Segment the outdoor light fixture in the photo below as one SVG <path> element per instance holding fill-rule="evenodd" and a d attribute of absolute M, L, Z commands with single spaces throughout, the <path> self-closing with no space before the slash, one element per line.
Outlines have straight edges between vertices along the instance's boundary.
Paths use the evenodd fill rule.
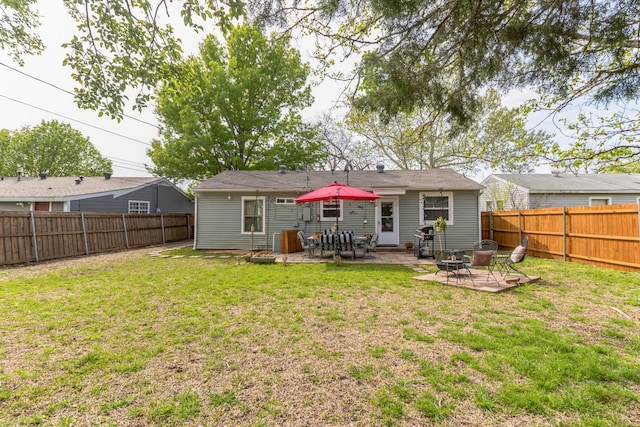
<path fill-rule="evenodd" d="M 229 192 L 227 199 L 230 200 L 231 200 L 231 195 Z"/>

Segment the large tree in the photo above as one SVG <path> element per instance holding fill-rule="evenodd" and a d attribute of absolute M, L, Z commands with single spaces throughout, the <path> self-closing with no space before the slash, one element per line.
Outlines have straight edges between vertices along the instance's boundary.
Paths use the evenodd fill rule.
<path fill-rule="evenodd" d="M 262 169 L 274 169 L 280 164 L 317 164 L 322 158 L 321 145 L 315 137 L 315 129 L 302 121 L 299 112 L 311 104 L 312 98 L 307 84 L 308 68 L 301 60 L 299 52 L 289 47 L 287 38 L 267 38 L 257 27 L 239 26 L 230 30 L 224 46 L 213 36 L 208 36 L 201 45 L 199 57 L 192 57 L 174 68 L 175 77 L 159 90 L 156 109 L 160 121 L 163 139 L 153 142 L 149 154 L 155 165 L 154 173 L 172 178 L 201 180 L 225 170 Z"/>
<path fill-rule="evenodd" d="M 415 107 L 439 105 L 439 110 L 467 120 L 478 106 L 478 94 L 488 86 L 504 89 L 530 87 L 545 95 L 554 108 L 561 108 L 576 99 L 590 100 L 604 106 L 611 102 L 637 101 L 640 89 L 638 20 L 639 0 L 565 0 L 471 2 L 467 0 L 434 1 L 430 0 L 256 0 L 249 2 L 238 0 L 182 0 L 179 7 L 174 0 L 113 1 L 109 0 L 63 0 L 64 4 L 77 25 L 77 35 L 65 45 L 68 53 L 65 62 L 78 82 L 78 101 L 80 105 L 120 118 L 131 87 L 138 90 L 133 106 L 141 108 L 150 101 L 150 89 L 173 75 L 173 68 L 165 65 L 180 62 L 181 48 L 169 19 L 179 15 L 188 27 L 201 31 L 206 20 L 212 20 L 225 31 L 233 19 L 245 13 L 263 23 L 277 25 L 285 31 L 298 31 L 318 37 L 318 57 L 332 64 L 337 52 L 362 54 L 362 61 L 353 71 L 355 95 L 360 107 L 384 112 L 391 116 L 397 112 L 411 113 Z M 38 24 L 34 0 L 0 0 L 0 46 L 20 61 L 25 54 L 41 51 L 42 43 L 34 31 Z M 594 154 L 617 160 L 607 146 Z M 587 157 L 595 153 L 578 151 L 567 154 Z M 597 135 L 598 127 L 589 129 L 592 135 Z M 622 141 L 616 147 L 627 148 Z"/>
<path fill-rule="evenodd" d="M 403 110 L 407 112 L 427 98 L 439 100 L 451 111 L 465 113 L 478 88 L 490 83 L 506 87 L 532 85 L 566 98 L 589 93 L 602 100 L 636 97 L 640 88 L 638 22 L 639 0 L 564 0 L 471 2 L 467 0 L 432 1 L 428 0 L 395 1 L 363 0 L 258 0 L 247 2 L 236 0 L 183 0 L 178 11 L 173 0 L 112 1 L 108 0 L 63 0 L 64 5 L 77 23 L 77 35 L 68 44 L 66 64 L 74 70 L 74 76 L 81 85 L 79 96 L 81 103 L 119 116 L 125 99 L 121 96 L 129 86 L 141 88 L 136 105 L 147 103 L 149 93 L 144 91 L 171 74 L 165 64 L 179 62 L 181 48 L 168 16 L 179 13 L 184 24 L 196 30 L 202 30 L 202 20 L 213 19 L 222 29 L 229 28 L 230 20 L 245 14 L 245 2 L 251 16 L 263 22 L 308 32 L 327 42 L 319 53 L 327 59 L 337 51 L 367 53 L 361 67 L 369 82 L 364 100 L 370 105 L 389 111 Z M 35 32 L 38 22 L 35 1 L 0 0 L 3 13 L 0 23 L 0 46 L 17 58 L 42 50 L 42 43 Z M 438 77 L 443 73 L 455 77 L 458 85 L 440 86 Z"/>
<path fill-rule="evenodd" d="M 319 136 L 324 145 L 327 155 L 323 168 L 334 171 L 339 170 L 364 170 L 373 168 L 377 164 L 383 162 L 383 156 L 369 144 L 345 126 L 342 120 L 340 120 L 328 113 L 324 113 L 318 122 Z"/>
<path fill-rule="evenodd" d="M 42 121 L 40 125 L 32 127 L 25 127 L 16 131 L 0 130 L 0 173 L 4 176 L 15 176 L 19 170 L 26 176 L 37 176 L 41 173 L 46 173 L 51 176 L 94 176 L 113 171 L 111 161 L 104 157 L 100 153 L 87 138 L 68 124 L 53 120 L 48 122 Z"/>
<path fill-rule="evenodd" d="M 538 153 L 550 146 L 551 136 L 542 131 L 531 131 L 526 129 L 526 115 L 522 108 L 508 108 L 501 106 L 499 94 L 494 91 L 490 91 L 479 99 L 480 108 L 475 111 L 468 124 L 462 125 L 437 109 L 417 108 L 410 114 L 398 113 L 389 119 L 385 119 L 370 111 L 353 109 L 349 115 L 347 124 L 350 129 L 365 138 L 369 145 L 369 149 L 382 154 L 385 162 L 393 164 L 398 169 L 452 168 L 460 172 L 475 173 L 487 167 L 506 172 L 530 172 L 540 160 Z"/>

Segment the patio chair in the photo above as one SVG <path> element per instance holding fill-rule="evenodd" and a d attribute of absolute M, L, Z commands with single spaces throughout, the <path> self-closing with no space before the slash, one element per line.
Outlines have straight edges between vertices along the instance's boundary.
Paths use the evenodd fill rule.
<path fill-rule="evenodd" d="M 375 258 L 375 256 L 371 255 L 371 251 L 374 250 L 374 252 L 378 242 L 378 238 L 379 238 L 378 234 L 374 234 L 369 241 L 364 243 L 364 251 L 363 258 Z"/>
<path fill-rule="evenodd" d="M 321 257 L 323 257 L 325 252 L 335 252 L 336 248 L 335 235 L 333 234 L 322 234 L 321 237 L 320 243 L 321 253 Z"/>
<path fill-rule="evenodd" d="M 303 230 L 299 230 L 297 234 L 298 239 L 300 242 L 302 247 L 307 253 L 307 255 L 303 255 L 303 257 L 310 257 L 314 256 L 315 248 L 315 244 L 311 241 L 308 239 Z"/>
<path fill-rule="evenodd" d="M 525 260 L 526 252 L 528 245 L 528 236 L 525 236 L 519 246 L 517 246 L 509 256 L 498 260 L 499 270 L 504 278 L 510 274 L 517 274 L 522 275 L 527 278 L 530 278 L 526 274 L 519 269 L 517 265 Z"/>
<path fill-rule="evenodd" d="M 352 259 L 355 259 L 355 247 L 353 234 L 349 232 L 342 232 L 338 234 L 340 249 L 340 253 L 348 252 L 352 252 Z"/>
<path fill-rule="evenodd" d="M 468 271 L 473 284 L 475 287 L 470 271 L 470 267 L 487 267 L 487 277 L 486 279 L 488 282 L 490 275 L 496 283 L 499 282 L 493 271 L 496 264 L 496 258 L 498 247 L 497 241 L 489 240 L 483 240 L 474 244 L 474 249 L 471 258 L 467 256 L 465 257 L 466 261 L 465 266 Z"/>

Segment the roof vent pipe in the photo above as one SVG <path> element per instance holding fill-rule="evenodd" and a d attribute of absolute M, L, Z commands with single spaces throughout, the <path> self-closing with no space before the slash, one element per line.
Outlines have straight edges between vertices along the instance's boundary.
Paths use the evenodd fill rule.
<path fill-rule="evenodd" d="M 559 172 L 561 171 L 556 169 L 551 171 L 552 176 L 557 177 L 559 177 L 561 172 Z"/>
<path fill-rule="evenodd" d="M 384 164 L 377 164 L 376 167 L 378 173 L 383 173 L 384 169 Z"/>
<path fill-rule="evenodd" d="M 40 179 L 43 180 L 47 178 L 47 174 L 43 172 L 42 171 L 39 175 Z"/>
<path fill-rule="evenodd" d="M 280 165 L 279 168 L 279 173 L 281 174 L 285 174 L 287 169 L 286 166 L 287 165 Z"/>
<path fill-rule="evenodd" d="M 17 172 L 17 181 L 20 181 L 21 179 L 22 172 L 23 171 L 19 170 Z"/>
<path fill-rule="evenodd" d="M 82 180 L 80 179 L 76 179 L 75 182 L 76 185 L 79 185 L 80 184 Z"/>
<path fill-rule="evenodd" d="M 111 177 L 111 173 L 106 172 L 105 174 L 104 172 L 104 178 L 105 180 L 109 180 Z"/>

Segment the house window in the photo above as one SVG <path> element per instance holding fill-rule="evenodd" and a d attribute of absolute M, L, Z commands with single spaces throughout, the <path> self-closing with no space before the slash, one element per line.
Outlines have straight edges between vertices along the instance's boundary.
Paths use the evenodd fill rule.
<path fill-rule="evenodd" d="M 292 198 L 276 198 L 275 200 L 275 204 L 292 205 L 296 204 L 295 203 L 295 200 Z"/>
<path fill-rule="evenodd" d="M 50 202 L 35 202 L 33 206 L 33 210 L 36 211 L 51 211 L 51 206 Z"/>
<path fill-rule="evenodd" d="M 609 197 L 590 197 L 589 200 L 589 205 L 592 206 L 604 206 L 611 205 L 611 198 Z"/>
<path fill-rule="evenodd" d="M 442 217 L 447 220 L 449 225 L 453 224 L 453 193 L 448 192 L 436 193 L 421 193 L 420 204 L 421 217 L 420 220 L 421 225 L 432 225 L 438 217 Z"/>
<path fill-rule="evenodd" d="M 146 201 L 140 201 L 130 200 L 128 203 L 128 213 L 137 213 L 148 214 L 150 210 L 150 202 Z"/>
<path fill-rule="evenodd" d="M 264 234 L 265 226 L 265 217 L 264 213 L 265 197 L 242 197 L 242 234 L 250 234 L 252 231 L 252 225 L 254 234 Z"/>
<path fill-rule="evenodd" d="M 334 200 L 332 201 L 323 201 L 321 211 L 321 220 L 330 220 L 335 221 L 336 217 L 339 221 L 343 220 L 343 200 Z"/>

